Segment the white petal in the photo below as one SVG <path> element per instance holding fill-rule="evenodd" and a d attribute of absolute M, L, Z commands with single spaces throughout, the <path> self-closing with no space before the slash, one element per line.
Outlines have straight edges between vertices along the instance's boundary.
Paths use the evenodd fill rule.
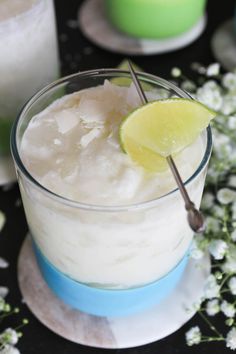
<path fill-rule="evenodd" d="M 0 231 L 1 231 L 5 223 L 6 219 L 5 215 L 1 210 L 0 213 Z"/>
<path fill-rule="evenodd" d="M 0 257 L 0 268 L 6 268 L 10 265 L 9 264 L 4 258 Z"/>

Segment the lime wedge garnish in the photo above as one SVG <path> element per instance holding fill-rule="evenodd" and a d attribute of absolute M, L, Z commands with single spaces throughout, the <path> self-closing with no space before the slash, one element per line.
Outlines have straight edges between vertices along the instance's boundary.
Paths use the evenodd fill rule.
<path fill-rule="evenodd" d="M 173 98 L 151 102 L 142 106 L 130 113 L 122 123 L 120 127 L 120 135 L 121 145 L 124 151 L 138 164 L 151 171 L 162 171 L 167 168 L 166 157 L 170 155 L 174 155 L 178 153 L 193 142 L 207 126 L 216 113 L 200 103 L 191 99 Z"/>
<path fill-rule="evenodd" d="M 110 80 L 113 84 L 120 86 L 128 87 L 132 83 L 132 79 L 128 77 L 124 77 L 120 76 L 122 77 L 117 77 Z M 121 70 L 125 70 L 129 71 L 128 59 L 125 59 L 116 67 Z M 145 82 L 141 82 L 141 87 L 142 85 L 143 90 L 148 91 L 152 89 L 152 85 L 149 84 Z M 143 72 L 143 70 L 138 66 L 132 62 L 132 66 L 136 73 L 137 72 Z"/>

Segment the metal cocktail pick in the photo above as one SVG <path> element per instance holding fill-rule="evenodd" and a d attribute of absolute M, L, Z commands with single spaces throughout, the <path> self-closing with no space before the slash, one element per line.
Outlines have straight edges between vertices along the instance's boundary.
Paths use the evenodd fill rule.
<path fill-rule="evenodd" d="M 204 218 L 201 212 L 196 208 L 194 204 L 190 199 L 187 191 L 182 180 L 178 170 L 173 159 L 170 154 L 166 159 L 179 189 L 182 196 L 185 204 L 185 208 L 187 212 L 187 216 L 188 222 L 191 228 L 194 232 L 199 233 L 203 232 L 205 228 Z M 148 103 L 148 101 L 139 81 L 135 72 L 130 62 L 128 62 L 130 72 L 131 76 L 140 98 L 143 104 Z"/>

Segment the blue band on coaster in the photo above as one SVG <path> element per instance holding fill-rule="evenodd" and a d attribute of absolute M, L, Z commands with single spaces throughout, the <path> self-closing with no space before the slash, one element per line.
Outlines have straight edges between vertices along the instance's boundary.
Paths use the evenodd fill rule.
<path fill-rule="evenodd" d="M 188 255 L 186 254 L 185 256 L 174 269 L 165 276 L 157 281 L 141 287 L 117 290 L 96 288 L 76 281 L 67 276 L 55 268 L 43 255 L 35 243 L 33 241 L 34 249 L 39 267 L 46 282 L 50 289 L 65 303 L 74 308 L 93 315 L 110 317 L 119 316 L 123 316 L 139 312 L 147 309 L 158 303 L 162 300 L 173 290 L 180 279 L 188 260 Z"/>

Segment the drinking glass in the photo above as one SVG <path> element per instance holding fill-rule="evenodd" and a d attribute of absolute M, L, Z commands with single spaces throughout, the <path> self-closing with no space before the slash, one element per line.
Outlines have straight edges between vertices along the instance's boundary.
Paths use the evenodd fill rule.
<path fill-rule="evenodd" d="M 104 80 L 110 80 L 122 86 L 131 83 L 130 74 L 126 71 L 111 69 L 99 69 L 75 74 L 61 79 L 47 86 L 31 98 L 21 112 L 12 130 L 11 146 L 26 216 L 33 242 L 33 246 L 42 274 L 48 285 L 58 297 L 71 306 L 91 314 L 103 316 L 119 316 L 143 310 L 159 302 L 173 290 L 180 279 L 187 263 L 189 250 L 193 237 L 193 233 L 188 224 L 183 201 L 178 189 L 176 188 L 158 198 L 128 205 L 109 206 L 88 204 L 68 199 L 54 193 L 34 179 L 22 162 L 20 148 L 23 135 L 32 117 L 57 99 L 67 94 L 104 84 Z M 185 181 L 185 185 L 192 200 L 199 208 L 212 144 L 210 127 L 201 134 L 201 141 L 204 147 L 203 152 L 199 149 L 199 164 L 189 178 Z M 184 98 L 190 98 L 189 95 L 171 83 L 153 75 L 138 73 L 138 77 L 144 88 L 158 97 L 173 95 Z"/>
<path fill-rule="evenodd" d="M 55 21 L 53 0 L 5 0 L 0 2 L 0 97 L 0 156 L 7 155 L 10 151 L 10 131 L 13 121 L 17 116 L 24 103 L 35 93 L 43 87 L 59 77 L 59 67 Z"/>

